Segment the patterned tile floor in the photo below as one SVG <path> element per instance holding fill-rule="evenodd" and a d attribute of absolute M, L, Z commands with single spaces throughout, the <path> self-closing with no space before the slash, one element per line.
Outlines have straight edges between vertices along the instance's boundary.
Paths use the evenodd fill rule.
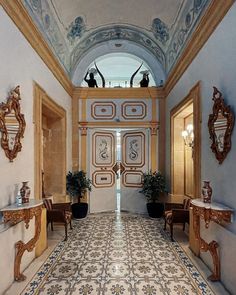
<path fill-rule="evenodd" d="M 22 293 L 22 295 L 41 294 L 52 295 L 56 294 L 63 295 L 132 295 L 144 295 L 175 294 L 179 295 L 196 294 L 214 294 L 208 285 L 177 242 L 171 242 L 169 236 L 163 230 L 163 221 L 135 215 L 115 214 L 104 214 L 92 215 L 83 220 L 73 222 L 73 229 L 70 233 L 68 243 L 60 242 Z"/>

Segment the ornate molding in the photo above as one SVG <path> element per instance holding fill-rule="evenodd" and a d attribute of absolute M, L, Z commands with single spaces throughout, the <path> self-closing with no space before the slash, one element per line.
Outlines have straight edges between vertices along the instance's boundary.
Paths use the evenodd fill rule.
<path fill-rule="evenodd" d="M 119 99 L 123 98 L 128 99 L 146 98 L 163 99 L 166 97 L 163 87 L 154 87 L 132 88 L 118 88 L 120 89 L 112 88 L 98 88 L 78 87 L 74 87 L 74 90 L 73 95 L 75 98 L 86 99 L 96 99 L 94 98 L 103 99 L 110 98 L 115 99 Z"/>
<path fill-rule="evenodd" d="M 72 96 L 73 90 L 73 86 L 68 76 L 57 59 L 54 55 L 51 49 L 34 23 L 28 13 L 24 6 L 21 0 L 8 1 L 10 0 L 0 0 L 1 5 L 12 20 L 28 41 L 44 62 L 64 88 L 70 96 Z"/>
<path fill-rule="evenodd" d="M 159 128 L 159 124 L 160 126 L 159 122 L 155 121 L 154 123 L 152 120 L 150 130 L 151 130 L 151 134 L 152 136 L 156 136 Z"/>
<path fill-rule="evenodd" d="M 207 5 L 209 5 L 210 0 L 197 0 L 192 1 L 187 1 L 183 11 L 176 20 L 175 24 L 175 28 L 171 35 L 167 50 L 165 51 L 166 55 L 166 72 L 169 73 L 169 72 L 177 60 L 180 53 L 188 41 L 198 22 L 201 16 L 206 9 Z"/>
<path fill-rule="evenodd" d="M 173 68 L 169 74 L 165 84 L 164 89 L 166 96 L 170 93 L 188 67 L 204 45 L 213 32 L 217 26 L 221 21 L 228 11 L 233 4 L 235 0 L 212 0 L 206 11 L 189 40 L 185 48 L 181 54 L 180 57 Z"/>
<path fill-rule="evenodd" d="M 112 26 L 107 26 L 96 30 L 87 35 L 73 50 L 71 54 L 71 67 L 72 71 L 83 57 L 86 52 L 92 48 L 99 44 L 112 40 L 125 40 L 129 41 L 134 42 L 145 48 L 155 56 L 163 67 L 164 70 L 166 61 L 165 55 L 159 44 L 154 40 L 145 32 L 132 26 L 122 25 L 114 25 Z"/>
<path fill-rule="evenodd" d="M 89 128 L 85 127 L 82 127 L 80 128 L 81 132 L 82 137 L 83 136 L 87 136 L 87 129 Z"/>

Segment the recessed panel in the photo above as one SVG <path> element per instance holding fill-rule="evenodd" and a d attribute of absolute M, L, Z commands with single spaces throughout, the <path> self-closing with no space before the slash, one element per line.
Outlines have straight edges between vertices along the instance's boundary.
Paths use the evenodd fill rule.
<path fill-rule="evenodd" d="M 115 144 L 115 139 L 113 134 L 108 132 L 96 132 L 93 134 L 92 141 L 92 145 L 93 153 L 92 162 L 95 167 L 110 167 L 114 165 L 115 163 L 115 157 L 114 152 L 115 152 L 114 148 Z"/>
<path fill-rule="evenodd" d="M 147 115 L 147 107 L 145 103 L 143 102 L 134 102 L 126 101 L 128 102 L 124 102 L 121 107 L 121 111 L 122 117 L 126 120 L 139 120 L 144 119 Z"/>
<path fill-rule="evenodd" d="M 95 102 L 91 104 L 91 115 L 94 120 L 112 120 L 116 115 L 116 105 L 112 102 Z"/>
<path fill-rule="evenodd" d="M 129 167 L 143 167 L 145 163 L 145 149 L 148 147 L 145 147 L 145 134 L 141 132 L 136 132 L 130 133 L 129 131 L 129 133 L 123 135 L 123 145 L 122 162 L 124 166 Z"/>
<path fill-rule="evenodd" d="M 92 182 L 93 186 L 97 188 L 112 187 L 114 184 L 115 179 L 114 178 L 115 176 L 113 172 L 111 171 L 95 171 L 92 176 Z"/>
<path fill-rule="evenodd" d="M 122 182 L 124 186 L 129 187 L 142 187 L 142 175 L 143 175 L 142 171 L 125 171 L 122 176 Z"/>

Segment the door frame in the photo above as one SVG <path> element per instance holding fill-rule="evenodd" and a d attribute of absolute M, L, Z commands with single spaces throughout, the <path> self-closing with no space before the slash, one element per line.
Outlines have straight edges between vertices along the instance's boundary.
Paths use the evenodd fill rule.
<path fill-rule="evenodd" d="M 200 80 L 189 92 L 186 97 L 183 98 L 180 103 L 173 108 L 170 113 L 170 136 L 171 140 L 170 144 L 171 148 L 171 166 L 170 164 L 171 170 L 171 194 L 173 194 L 174 184 L 174 121 L 175 117 L 187 107 L 191 104 L 193 104 L 193 114 L 194 136 L 194 144 L 193 163 L 194 183 L 193 198 L 199 198 L 201 194 L 200 192 L 201 188 L 201 121 L 202 123 L 201 114 L 201 108 L 200 85 Z"/>
<path fill-rule="evenodd" d="M 42 199 L 42 170 L 43 156 L 42 135 L 43 137 L 42 128 L 42 124 L 43 106 L 45 106 L 53 113 L 57 115 L 60 120 L 61 124 L 62 150 L 62 176 L 61 180 L 63 189 L 62 195 L 66 193 L 66 132 L 66 111 L 51 98 L 40 85 L 34 82 L 34 112 L 33 116 L 34 130 L 34 161 L 35 165 L 34 174 L 34 189 L 35 199 Z"/>

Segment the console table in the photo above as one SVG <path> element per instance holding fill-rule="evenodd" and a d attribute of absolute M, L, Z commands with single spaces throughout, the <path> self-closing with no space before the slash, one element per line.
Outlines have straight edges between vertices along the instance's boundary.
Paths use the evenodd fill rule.
<path fill-rule="evenodd" d="M 20 272 L 20 266 L 22 257 L 25 251 L 31 252 L 34 248 L 37 241 L 39 237 L 41 229 L 41 218 L 42 206 L 43 202 L 38 200 L 29 200 L 31 202 L 20 205 L 14 204 L 4 208 L 0 210 L 3 214 L 4 222 L 8 222 L 14 225 L 24 220 L 26 229 L 28 229 L 30 220 L 35 216 L 35 232 L 34 236 L 30 241 L 25 244 L 24 242 L 20 240 L 15 244 L 16 252 L 15 260 L 14 265 L 14 279 L 17 281 L 22 281 L 27 278 Z"/>
<path fill-rule="evenodd" d="M 214 202 L 210 203 L 205 203 L 200 199 L 195 199 L 191 201 L 191 205 L 193 209 L 193 225 L 195 236 L 199 243 L 200 251 L 206 252 L 210 250 L 211 257 L 212 255 L 214 269 L 212 275 L 208 279 L 212 281 L 216 281 L 220 280 L 220 262 L 219 255 L 217 249 L 219 246 L 217 242 L 213 240 L 209 243 L 202 239 L 200 235 L 200 218 L 203 218 L 205 222 L 205 227 L 208 228 L 211 220 L 219 224 L 223 222 L 229 223 L 232 222 L 233 214 L 233 210 L 219 203 Z"/>

